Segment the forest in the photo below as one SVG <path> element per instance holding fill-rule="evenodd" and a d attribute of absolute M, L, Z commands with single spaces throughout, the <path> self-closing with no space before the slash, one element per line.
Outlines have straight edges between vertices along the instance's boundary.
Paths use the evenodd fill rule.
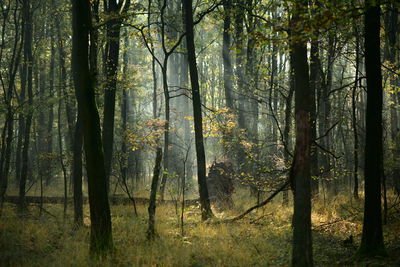
<path fill-rule="evenodd" d="M 0 266 L 382 266 L 400 266 L 400 2 L 395 0 L 196 0 L 0 0 Z"/>

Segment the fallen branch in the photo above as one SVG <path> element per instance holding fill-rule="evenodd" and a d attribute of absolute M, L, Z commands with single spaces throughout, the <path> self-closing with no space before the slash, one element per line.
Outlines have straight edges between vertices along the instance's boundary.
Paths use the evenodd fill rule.
<path fill-rule="evenodd" d="M 271 194 L 267 199 L 252 207 L 247 210 L 243 213 L 233 218 L 220 221 L 220 223 L 229 223 L 237 221 L 243 218 L 254 210 L 264 206 L 273 200 L 273 198 L 286 188 L 289 184 L 290 183 L 288 179 L 281 187 L 280 187 Z"/>
<path fill-rule="evenodd" d="M 52 197 L 50 196 L 41 198 L 40 196 L 25 196 L 26 203 L 30 203 L 41 204 L 39 203 L 48 204 L 64 204 L 64 197 Z M 132 199 L 126 197 L 118 196 L 110 196 L 109 198 L 110 204 L 117 205 L 132 205 Z M 18 196 L 5 196 L 4 203 L 18 204 L 20 200 Z M 150 199 L 144 198 L 134 198 L 135 202 L 141 204 L 147 205 Z M 198 203 L 199 199 L 190 199 L 185 201 L 186 205 L 194 205 Z M 171 200 L 163 200 L 165 201 L 160 201 L 160 203 L 175 203 Z M 83 203 L 87 204 L 89 199 L 85 196 L 83 199 Z M 68 202 L 72 204 L 73 198 L 68 198 Z"/>

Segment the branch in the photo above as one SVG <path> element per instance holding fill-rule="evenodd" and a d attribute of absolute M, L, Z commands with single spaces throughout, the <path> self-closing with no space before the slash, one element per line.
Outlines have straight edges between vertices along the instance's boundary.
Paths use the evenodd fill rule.
<path fill-rule="evenodd" d="M 220 223 L 229 223 L 237 221 L 243 218 L 254 210 L 264 206 L 273 200 L 273 199 L 277 194 L 286 189 L 286 188 L 290 183 L 288 179 L 284 184 L 272 193 L 267 199 L 260 203 L 250 208 L 240 215 L 233 218 L 224 220 L 219 222 Z"/>

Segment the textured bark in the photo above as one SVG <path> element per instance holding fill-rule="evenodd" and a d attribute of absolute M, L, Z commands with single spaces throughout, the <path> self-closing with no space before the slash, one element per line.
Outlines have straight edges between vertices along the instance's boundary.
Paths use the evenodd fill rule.
<path fill-rule="evenodd" d="M 152 180 L 151 187 L 150 197 L 148 209 L 149 219 L 148 224 L 147 237 L 150 241 L 152 239 L 156 236 L 155 225 L 156 200 L 158 183 L 161 169 L 162 155 L 162 151 L 161 146 L 157 148 L 155 163 Z"/>
<path fill-rule="evenodd" d="M 295 91 L 295 107 L 296 135 L 295 154 L 292 166 L 292 177 L 294 188 L 293 240 L 292 261 L 292 266 L 313 266 L 311 227 L 311 190 L 310 186 L 311 178 L 311 134 L 310 111 L 310 98 L 309 69 L 307 59 L 307 45 L 306 41 L 302 36 L 303 34 L 300 28 L 307 11 L 307 1 L 297 1 L 295 4 L 291 21 L 290 26 L 292 33 L 290 43 L 293 55 L 293 64 Z"/>
<path fill-rule="evenodd" d="M 105 252 L 110 251 L 113 247 L 110 210 L 107 193 L 107 186 L 106 175 L 102 145 L 100 125 L 100 120 L 95 100 L 95 94 L 91 78 L 91 73 L 89 69 L 89 32 L 91 25 L 90 0 L 73 0 L 72 10 L 73 32 L 72 67 L 74 79 L 76 97 L 78 101 L 78 108 L 82 118 L 83 131 L 86 162 L 91 223 L 90 246 L 91 253 Z"/>
<path fill-rule="evenodd" d="M 380 7 L 378 3 L 369 0 L 366 1 L 365 26 L 365 59 L 367 86 L 366 134 L 365 151 L 365 164 L 364 168 L 365 184 L 365 196 L 362 240 L 357 254 L 361 257 L 368 257 L 386 254 L 383 241 L 382 224 L 381 197 L 381 182 L 383 171 L 383 143 L 382 114 L 383 96 L 381 67 L 380 50 Z"/>
<path fill-rule="evenodd" d="M 105 7 L 106 13 L 111 16 L 111 17 L 107 23 L 107 32 L 106 37 L 107 39 L 105 51 L 105 82 L 103 124 L 103 130 L 102 134 L 107 183 L 107 188 L 109 192 L 110 176 L 112 169 L 112 161 L 114 137 L 115 106 L 117 83 L 117 75 L 120 44 L 120 33 L 122 20 L 120 12 L 122 7 L 122 3 L 126 3 L 122 11 L 126 12 L 130 5 L 130 1 L 125 1 L 107 0 Z"/>
<path fill-rule="evenodd" d="M 190 78 L 192 90 L 192 96 L 194 120 L 195 139 L 197 162 L 197 168 L 199 191 L 202 214 L 202 220 L 206 220 L 214 216 L 213 215 L 210 204 L 209 196 L 206 179 L 206 162 L 203 135 L 203 129 L 200 92 L 198 75 L 194 40 L 193 21 L 192 0 L 182 0 L 184 11 L 185 21 L 186 37 L 188 58 Z"/>

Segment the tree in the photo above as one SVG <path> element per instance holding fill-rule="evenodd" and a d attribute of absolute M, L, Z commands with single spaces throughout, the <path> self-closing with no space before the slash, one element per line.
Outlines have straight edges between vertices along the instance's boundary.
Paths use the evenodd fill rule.
<path fill-rule="evenodd" d="M 290 32 L 291 30 L 290 43 L 293 57 L 292 61 L 293 63 L 295 94 L 295 110 L 296 134 L 295 153 L 291 173 L 292 185 L 294 185 L 294 203 L 293 226 L 293 239 L 292 266 L 313 266 L 311 227 L 311 190 L 310 186 L 311 178 L 311 134 L 310 111 L 310 98 L 309 69 L 307 59 L 307 41 L 302 35 L 301 26 L 305 21 L 305 17 L 307 13 L 307 1 L 295 1 L 290 22 Z"/>
<path fill-rule="evenodd" d="M 364 177 L 365 183 L 365 195 L 364 210 L 363 229 L 361 243 L 357 254 L 361 257 L 373 256 L 386 254 L 383 240 L 382 223 L 381 200 L 381 182 L 383 171 L 383 143 L 382 114 L 383 96 L 381 67 L 380 50 L 380 15 L 381 11 L 379 2 L 368 0 L 365 4 L 365 16 L 364 21 L 365 31 L 364 35 L 365 39 L 365 60 L 367 87 L 366 133 Z"/>
<path fill-rule="evenodd" d="M 224 11 L 223 42 L 223 47 L 222 51 L 223 59 L 224 71 L 223 75 L 224 79 L 224 87 L 226 106 L 232 113 L 234 110 L 232 91 L 233 89 L 232 80 L 233 76 L 232 63 L 230 52 L 231 46 L 231 36 L 230 32 L 231 22 L 231 15 L 232 5 L 230 0 L 223 0 Z"/>
<path fill-rule="evenodd" d="M 193 19 L 192 0 L 182 0 L 185 20 L 186 38 L 189 67 L 190 79 L 192 90 L 192 96 L 194 120 L 195 140 L 197 163 L 197 168 L 199 191 L 202 215 L 202 219 L 206 220 L 214 216 L 211 209 L 208 190 L 206 180 L 206 162 L 204 146 L 203 133 L 202 111 L 201 104 L 200 92 L 198 75 L 194 40 Z"/>
<path fill-rule="evenodd" d="M 109 179 L 112 168 L 112 161 L 114 138 L 115 105 L 117 81 L 117 75 L 118 63 L 120 48 L 120 32 L 122 20 L 121 13 L 126 13 L 130 5 L 130 0 L 126 1 L 109 0 L 105 2 L 105 9 L 109 19 L 107 22 L 107 39 L 105 51 L 105 82 L 104 107 L 103 134 L 102 132 L 107 182 L 108 188 L 110 183 Z"/>
<path fill-rule="evenodd" d="M 89 67 L 89 33 L 91 25 L 91 21 L 90 0 L 73 0 L 72 5 L 72 25 L 73 33 L 72 56 L 72 68 L 75 87 L 75 92 L 82 121 L 87 174 L 88 178 L 88 187 L 90 211 L 91 222 L 90 249 L 92 253 L 101 253 L 110 251 L 113 247 L 110 210 L 107 194 L 107 185 L 101 136 L 99 114 L 96 106 L 94 90 L 91 78 L 91 73 Z"/>
<path fill-rule="evenodd" d="M 29 109 L 25 119 L 24 132 L 22 151 L 21 158 L 22 162 L 19 188 L 19 192 L 20 200 L 19 207 L 22 212 L 26 210 L 25 193 L 26 195 L 26 184 L 28 176 L 29 160 L 29 152 L 30 138 L 31 128 L 33 113 L 33 94 L 32 83 L 33 79 L 32 75 L 33 55 L 32 50 L 33 34 L 32 19 L 33 13 L 30 0 L 24 0 L 22 8 L 23 10 L 23 15 L 25 23 L 24 32 L 24 64 L 22 72 L 23 72 L 21 79 L 24 79 L 24 83 L 26 87 L 28 95 L 28 109 Z"/>

